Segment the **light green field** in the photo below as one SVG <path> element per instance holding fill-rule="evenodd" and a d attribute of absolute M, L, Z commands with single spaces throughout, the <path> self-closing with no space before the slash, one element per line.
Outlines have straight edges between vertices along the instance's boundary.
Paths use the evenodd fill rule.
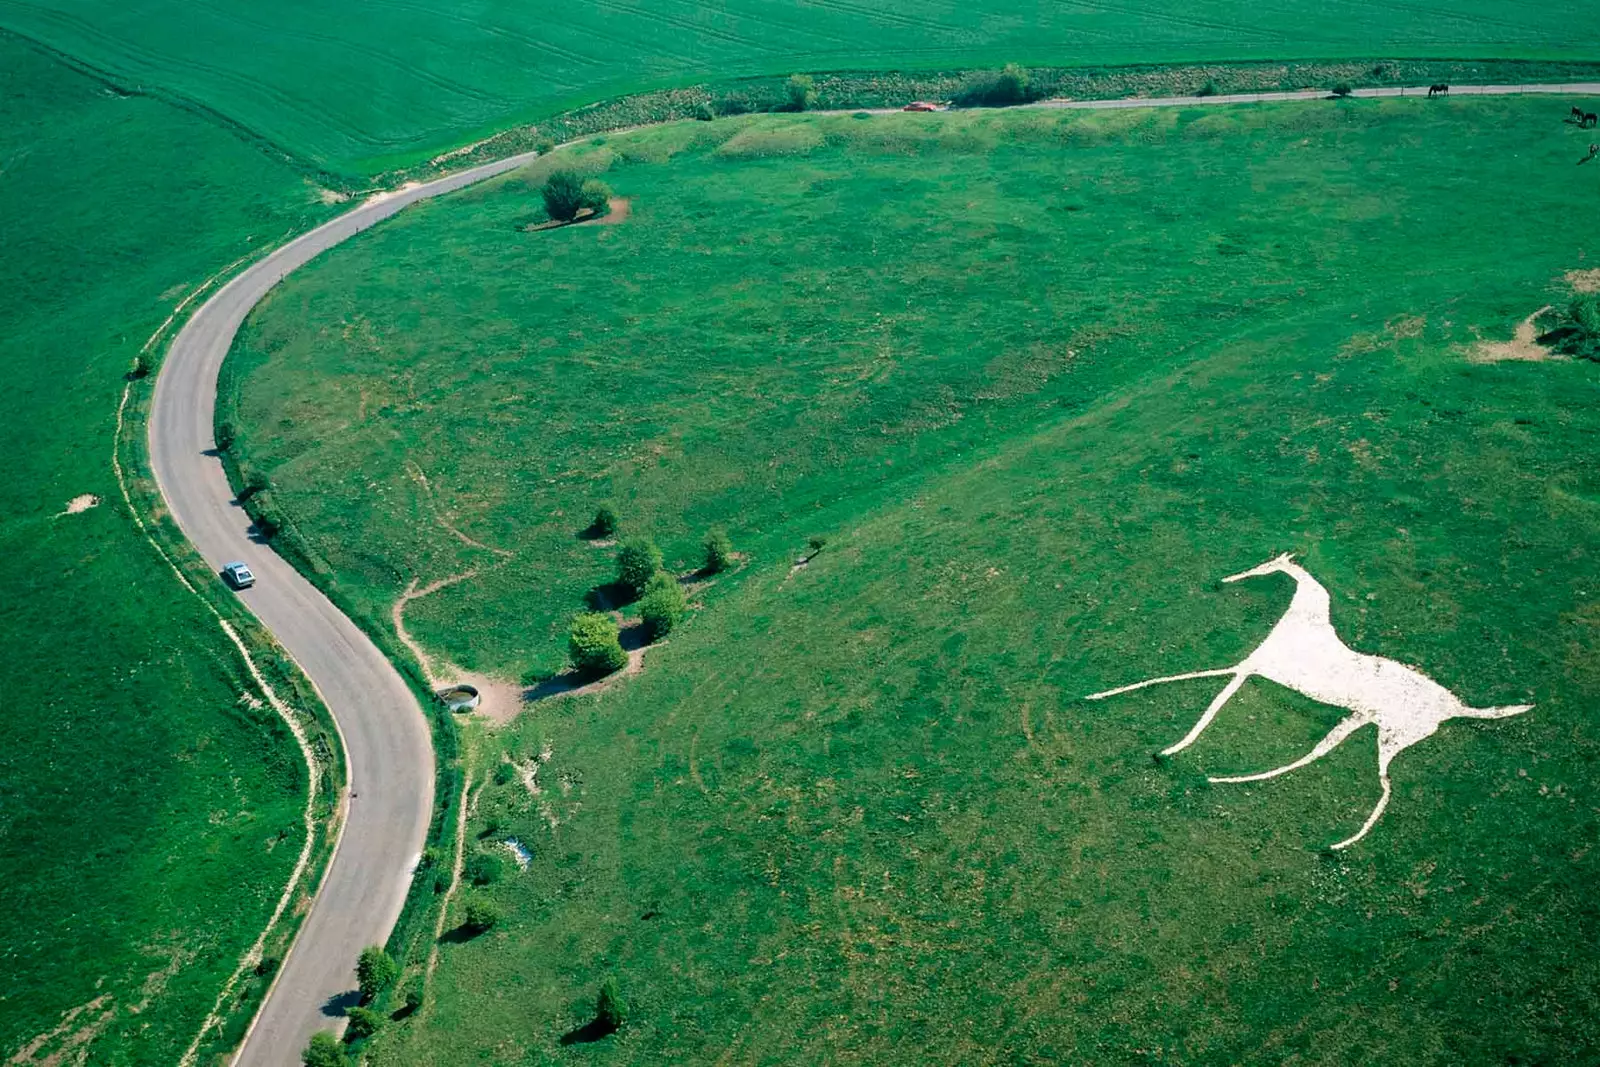
<path fill-rule="evenodd" d="M 1600 1050 L 1595 939 L 1594 639 L 1597 380 L 1587 362 L 1475 365 L 1467 352 L 1565 292 L 1562 273 L 1585 265 L 1595 234 L 1573 207 L 1594 190 L 1580 140 L 1544 100 L 1367 102 L 1191 111 L 727 120 L 613 137 L 574 155 L 632 201 L 626 222 L 535 233 L 538 170 L 411 211 L 313 263 L 257 311 L 231 364 L 243 452 L 343 600 L 381 632 L 403 587 L 476 568 L 479 575 L 412 605 L 406 623 L 433 652 L 505 675 L 558 663 L 564 619 L 609 572 L 609 555 L 574 536 L 603 497 L 685 569 L 706 526 L 724 522 L 750 558 L 634 677 L 600 696 L 540 704 L 508 731 L 476 738 L 480 772 L 550 749 L 533 797 L 516 776 L 485 788 L 473 829 L 530 845 L 534 865 L 488 890 L 510 913 L 491 934 L 444 945 L 429 1008 L 379 1041 L 377 1063 L 707 1062 L 1582 1062 Z M 1237 662 L 1287 605 L 1287 584 L 1216 579 L 1292 550 L 1332 591 L 1337 629 L 1352 647 L 1418 665 L 1473 705 L 1533 702 L 1534 712 L 1503 723 L 1453 722 L 1395 763 L 1396 799 L 1369 839 L 1337 857 L 1320 850 L 1352 833 L 1378 797 L 1370 729 L 1316 765 L 1264 786 L 1207 785 L 1204 775 L 1260 771 L 1303 754 L 1341 714 L 1264 683 L 1250 683 L 1197 746 L 1163 766 L 1149 755 L 1181 737 L 1215 690 L 1197 682 L 1086 705 L 1083 694 L 1140 678 Z M 617 1037 L 562 1049 L 606 974 L 618 975 L 635 1014 Z M 791 575 L 789 562 L 811 533 L 831 538 L 813 564 Z"/>
<path fill-rule="evenodd" d="M 1591 6 L 1576 1 L 1466 0 L 1431 7 L 1356 0 L 1332 5 L 1301 0 L 1271 6 L 1235 0 L 1095 4 L 964 2 L 960 0 L 812 0 L 799 4 L 744 0 L 707 5 L 673 1 L 570 0 L 521 5 L 384 0 L 330 4 L 291 0 L 265 8 L 234 3 L 111 4 L 105 0 L 0 0 L 0 23 L 110 73 L 123 84 L 154 90 L 238 124 L 282 150 L 339 173 L 380 171 L 568 107 L 664 84 L 792 71 L 937 69 L 1009 62 L 1063 66 L 1263 59 L 1394 57 L 1593 59 L 1600 36 Z"/>
<path fill-rule="evenodd" d="M 123 98 L 7 39 L 0 39 L 0 126 L 6 130 L 0 224 L 8 254 L 0 294 L 0 363 L 6 384 L 0 440 L 8 467 L 0 489 L 0 976 L 0 1059 L 39 1064 L 89 1048 L 91 1063 L 171 1065 L 193 1037 L 241 955 L 262 931 L 301 849 L 305 775 L 296 746 L 271 712 L 240 701 L 254 690 L 211 616 L 187 594 L 137 532 L 120 499 L 110 458 L 125 369 L 183 295 L 230 262 L 314 219 L 308 186 L 225 133 L 153 101 Z M 32 1059 L 9 1059 L 86 1004 Z M 102 504 L 80 514 L 58 515 L 79 494 L 95 494 Z"/>

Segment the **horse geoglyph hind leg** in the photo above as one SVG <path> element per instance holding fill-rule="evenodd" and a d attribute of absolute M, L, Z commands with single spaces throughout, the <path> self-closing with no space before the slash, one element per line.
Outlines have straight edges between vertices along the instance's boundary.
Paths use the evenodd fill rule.
<path fill-rule="evenodd" d="M 1390 659 L 1357 652 L 1346 647 L 1332 626 L 1328 591 L 1286 553 L 1254 569 L 1223 579 L 1227 583 L 1276 572 L 1287 574 L 1296 581 L 1296 592 L 1287 610 L 1260 645 L 1236 666 L 1154 678 L 1090 695 L 1087 699 L 1100 700 L 1153 685 L 1209 677 L 1232 676 L 1186 735 L 1161 753 L 1172 756 L 1194 743 L 1248 678 L 1256 674 L 1320 702 L 1351 711 L 1307 755 L 1280 767 L 1250 775 L 1209 777 L 1215 783 L 1245 783 L 1273 779 L 1316 762 L 1368 723 L 1378 726 L 1378 767 L 1381 796 L 1358 832 L 1330 847 L 1342 850 L 1362 839 L 1379 820 L 1392 795 L 1388 764 L 1402 751 L 1432 735 L 1444 721 L 1454 718 L 1498 719 L 1526 713 L 1533 705 L 1473 708 L 1418 670 Z"/>

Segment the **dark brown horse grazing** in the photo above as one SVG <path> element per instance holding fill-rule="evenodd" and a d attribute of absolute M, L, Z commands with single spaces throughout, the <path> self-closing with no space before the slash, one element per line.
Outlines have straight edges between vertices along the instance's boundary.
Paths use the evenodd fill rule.
<path fill-rule="evenodd" d="M 1600 123 L 1600 116 L 1595 113 L 1584 113 L 1580 121 L 1580 127 L 1594 127 Z"/>
<path fill-rule="evenodd" d="M 1428 95 L 1430 98 L 1439 94 L 1448 94 L 1449 90 L 1448 84 L 1437 83 L 1430 86 L 1428 90 Z"/>

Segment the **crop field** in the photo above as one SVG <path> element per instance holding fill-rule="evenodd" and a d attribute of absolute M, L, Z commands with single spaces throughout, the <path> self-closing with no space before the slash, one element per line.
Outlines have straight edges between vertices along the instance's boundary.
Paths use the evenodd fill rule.
<path fill-rule="evenodd" d="M 237 124 L 297 158 L 339 173 L 371 173 L 410 162 L 557 110 L 644 88 L 790 70 L 901 70 L 1015 62 L 1060 65 L 1360 57 L 1378 50 L 1402 57 L 1592 59 L 1600 38 L 1591 7 L 1576 0 L 1463 0 L 1447 5 L 1405 5 L 1371 0 L 1263 5 L 1239 0 L 1013 4 L 951 0 L 807 0 L 801 3 L 743 0 L 707 5 L 673 1 L 570 0 L 524 5 L 383 0 L 332 5 L 293 0 L 270 7 L 162 0 L 130 6 L 98 0 L 0 0 L 0 26 L 28 35 L 107 73 L 127 87 L 151 90 Z"/>
<path fill-rule="evenodd" d="M 322 210 L 297 174 L 265 164 L 258 153 L 204 122 L 148 100 L 124 98 L 13 41 L 0 38 L 0 126 L 7 130 L 0 215 L 7 253 L 0 295 L 0 363 L 7 387 L 0 405 L 0 443 L 8 465 L 0 489 L 0 960 L 0 1056 L 7 1064 L 72 1063 L 172 1064 L 194 1035 L 240 957 L 263 930 L 302 845 L 306 776 L 296 746 L 258 696 L 210 615 L 189 597 L 137 532 L 122 502 L 110 462 L 123 376 L 143 344 L 188 291 L 262 241 L 275 241 Z"/>
<path fill-rule="evenodd" d="M 489 933 L 446 939 L 425 1009 L 382 1032 L 371 1062 L 1583 1062 L 1599 1054 L 1594 765 L 1600 484 L 1587 455 L 1600 415 L 1593 363 L 1481 359 L 1543 305 L 1564 303 L 1595 249 L 1586 135 L 1561 122 L 1564 100 L 1366 101 L 1150 112 L 755 118 L 673 126 L 595 140 L 509 178 L 410 211 L 316 261 L 256 310 L 232 359 L 227 398 L 244 468 L 266 475 L 292 541 L 375 631 L 409 583 L 470 576 L 408 606 L 405 625 L 432 653 L 510 679 L 559 666 L 567 617 L 612 574 L 611 552 L 576 536 L 600 500 L 615 501 L 625 533 L 654 535 L 677 571 L 693 568 L 705 529 L 723 524 L 745 557 L 636 675 L 599 694 L 536 703 L 509 729 L 476 732 L 478 850 L 516 838 L 533 858 L 484 890 L 507 914 Z M 1287 551 L 1328 589 L 1338 636 L 1354 649 L 1415 665 L 1471 706 L 1535 705 L 1505 721 L 1452 720 L 1393 762 L 1393 801 L 1367 838 L 1338 853 L 1379 799 L 1374 730 L 1362 728 L 1317 762 L 1269 782 L 1219 783 L 1302 757 L 1344 713 L 1268 681 L 1249 681 L 1191 749 L 1153 761 L 1189 730 L 1222 682 L 1192 680 L 1089 703 L 1088 694 L 1148 678 L 1238 663 L 1291 603 L 1283 577 L 1218 582 Z M 542 230 L 537 184 L 556 162 L 600 172 L 628 207 L 620 222 Z M 628 1025 L 596 1044 L 583 1041 L 597 986 L 609 975 L 632 1005 Z M 813 534 L 828 540 L 807 567 L 790 566 Z"/>

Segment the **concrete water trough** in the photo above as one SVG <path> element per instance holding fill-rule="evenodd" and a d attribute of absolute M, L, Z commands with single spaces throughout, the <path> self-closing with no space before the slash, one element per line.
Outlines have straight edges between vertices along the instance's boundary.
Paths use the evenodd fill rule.
<path fill-rule="evenodd" d="M 458 684 L 437 691 L 436 696 L 450 711 L 455 712 L 472 710 L 479 705 L 481 698 L 479 691 L 476 687 L 466 684 Z"/>

